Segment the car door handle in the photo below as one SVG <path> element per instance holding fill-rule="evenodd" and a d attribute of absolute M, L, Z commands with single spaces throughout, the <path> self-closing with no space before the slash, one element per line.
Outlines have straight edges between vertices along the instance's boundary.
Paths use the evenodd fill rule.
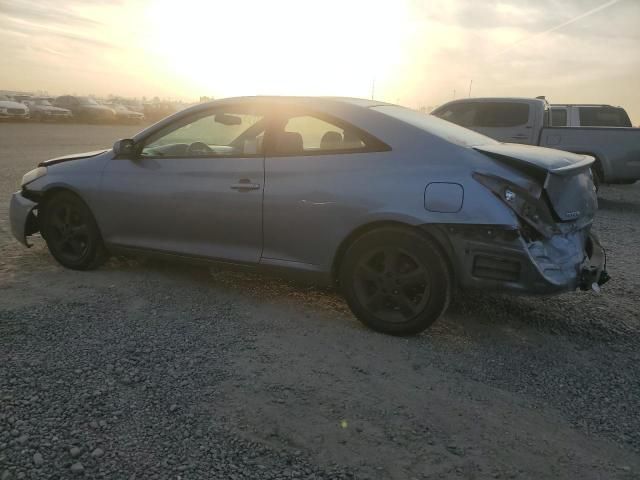
<path fill-rule="evenodd" d="M 237 182 L 239 183 L 232 184 L 230 188 L 236 190 L 243 191 L 256 190 L 260 188 L 260 184 L 252 183 L 251 183 L 250 179 L 241 179 Z"/>

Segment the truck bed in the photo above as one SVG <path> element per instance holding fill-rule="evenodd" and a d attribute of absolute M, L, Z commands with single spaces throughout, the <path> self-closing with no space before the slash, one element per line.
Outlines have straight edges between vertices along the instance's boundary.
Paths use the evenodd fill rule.
<path fill-rule="evenodd" d="M 640 179 L 640 128 L 588 127 L 546 127 L 541 130 L 539 142 L 540 146 L 558 149 L 576 153 L 588 154 L 595 157 L 601 170 L 599 174 L 606 183 L 631 182 Z"/>

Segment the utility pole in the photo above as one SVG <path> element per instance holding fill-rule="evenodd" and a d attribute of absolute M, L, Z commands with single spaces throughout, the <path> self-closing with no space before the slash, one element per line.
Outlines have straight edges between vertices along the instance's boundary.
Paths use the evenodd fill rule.
<path fill-rule="evenodd" d="M 470 81 L 469 89 L 469 93 L 468 95 L 470 98 L 471 94 L 473 80 L 472 78 Z"/>
<path fill-rule="evenodd" d="M 374 76 L 372 80 L 371 93 L 371 100 L 374 100 L 375 86 L 375 82 L 376 80 Z"/>

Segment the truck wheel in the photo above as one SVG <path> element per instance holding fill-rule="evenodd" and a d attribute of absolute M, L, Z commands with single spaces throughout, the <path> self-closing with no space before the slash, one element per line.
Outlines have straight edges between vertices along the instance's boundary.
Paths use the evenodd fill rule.
<path fill-rule="evenodd" d="M 352 311 L 359 320 L 376 331 L 394 335 L 405 335 L 416 334 L 426 329 L 442 315 L 448 306 L 452 290 L 452 276 L 443 254 L 435 244 L 420 233 L 407 228 L 389 227 L 370 232 L 357 239 L 346 252 L 340 270 L 339 279 L 342 291 Z"/>

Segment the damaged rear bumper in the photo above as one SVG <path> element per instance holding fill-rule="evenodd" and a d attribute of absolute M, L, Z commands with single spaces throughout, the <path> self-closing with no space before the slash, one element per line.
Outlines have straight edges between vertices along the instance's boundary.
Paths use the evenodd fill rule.
<path fill-rule="evenodd" d="M 23 196 L 22 192 L 16 192 L 11 196 L 10 207 L 10 222 L 12 234 L 19 242 L 28 247 L 32 246 L 27 242 L 27 236 L 37 231 L 37 220 L 34 211 L 37 204 Z"/>
<path fill-rule="evenodd" d="M 484 289 L 509 291 L 527 294 L 555 294 L 578 289 L 596 289 L 609 279 L 606 269 L 606 258 L 604 250 L 597 238 L 586 229 L 556 235 L 548 239 L 532 241 L 525 240 L 519 230 L 507 227 L 485 226 L 446 226 L 446 233 L 451 244 L 453 261 L 458 284 L 464 289 Z"/>

